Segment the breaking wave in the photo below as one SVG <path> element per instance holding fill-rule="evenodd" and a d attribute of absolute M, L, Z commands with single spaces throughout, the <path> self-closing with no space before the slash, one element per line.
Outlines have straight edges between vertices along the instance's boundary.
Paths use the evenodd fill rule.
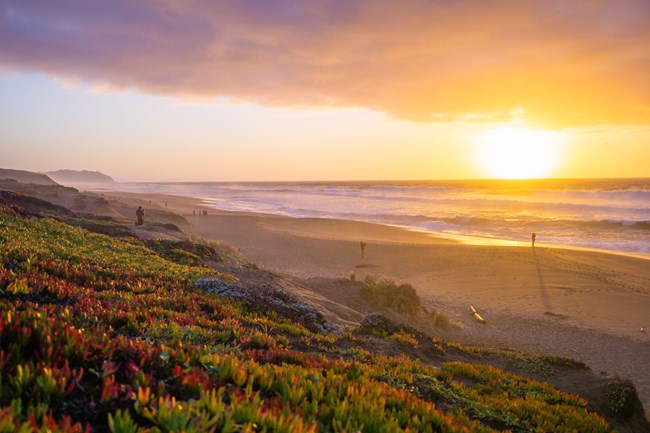
<path fill-rule="evenodd" d="M 542 242 L 626 251 L 647 251 L 650 244 L 650 179 L 581 179 L 575 180 L 501 181 L 482 181 L 326 182 L 150 183 L 123 183 L 117 185 L 124 191 L 157 192 L 202 198 L 213 207 L 228 210 L 270 213 L 294 217 L 333 218 L 373 222 L 435 232 L 504 239 L 527 241 L 533 231 L 539 234 Z"/>

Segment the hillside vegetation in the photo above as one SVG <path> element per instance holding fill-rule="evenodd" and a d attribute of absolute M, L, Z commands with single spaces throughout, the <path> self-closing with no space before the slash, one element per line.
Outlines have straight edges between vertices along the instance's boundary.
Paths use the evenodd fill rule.
<path fill-rule="evenodd" d="M 58 184 L 47 176 L 48 175 L 22 170 L 8 169 L 0 168 L 0 180 L 11 180 L 18 183 L 44 185 L 54 186 Z"/>
<path fill-rule="evenodd" d="M 531 380 L 485 365 L 461 362 L 444 362 L 437 368 L 407 357 L 372 354 L 370 338 L 353 332 L 318 334 L 272 312 L 262 314 L 244 303 L 194 288 L 195 280 L 208 277 L 233 282 L 237 278 L 204 266 L 195 253 L 174 252 L 179 258 L 131 238 L 112 238 L 72 226 L 54 218 L 28 216 L 15 207 L 0 204 L 0 432 L 173 432 L 356 432 L 485 432 L 494 430 L 568 432 L 576 431 L 605 432 L 611 429 L 601 416 L 588 410 L 585 399 L 558 391 L 546 383 Z M 422 344 L 413 336 L 403 332 L 391 337 L 404 347 Z"/>

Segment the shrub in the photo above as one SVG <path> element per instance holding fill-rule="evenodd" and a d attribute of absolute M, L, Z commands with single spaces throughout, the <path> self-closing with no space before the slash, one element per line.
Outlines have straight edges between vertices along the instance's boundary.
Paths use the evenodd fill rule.
<path fill-rule="evenodd" d="M 427 310 L 421 303 L 420 297 L 417 294 L 415 289 L 411 284 L 405 283 L 397 284 L 394 280 L 384 277 L 378 279 L 370 275 L 366 275 L 364 279 L 361 294 L 362 298 L 370 302 L 376 307 L 388 310 L 401 316 L 401 320 L 421 329 L 425 327 L 427 331 L 432 327 L 443 329 L 459 329 L 463 327 L 444 313 L 434 310 Z"/>
<path fill-rule="evenodd" d="M 626 419 L 631 415 L 634 409 L 635 398 L 634 397 L 635 392 L 632 388 L 621 386 L 615 386 L 610 389 L 607 394 L 608 400 L 608 407 L 614 416 L 619 419 Z"/>
<path fill-rule="evenodd" d="M 423 309 L 420 299 L 413 286 L 407 283 L 397 284 L 392 280 L 388 278 L 377 279 L 369 274 L 365 276 L 361 292 L 361 296 L 376 306 L 382 308 L 386 308 L 399 314 L 410 315 L 419 315 Z"/>

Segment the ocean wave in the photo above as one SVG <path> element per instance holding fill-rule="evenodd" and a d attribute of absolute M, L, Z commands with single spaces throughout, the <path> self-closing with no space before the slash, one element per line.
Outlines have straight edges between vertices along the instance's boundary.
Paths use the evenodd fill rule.
<path fill-rule="evenodd" d="M 580 228 L 586 230 L 602 229 L 611 230 L 633 230 L 650 231 L 650 221 L 609 220 L 586 220 L 564 219 L 551 219 L 531 218 L 524 220 L 508 219 L 510 220 L 485 218 L 476 218 L 468 216 L 458 216 L 451 218 L 445 218 L 438 220 L 453 227 L 462 226 L 489 227 L 520 227 L 524 228 L 547 227 L 569 227 Z"/>
<path fill-rule="evenodd" d="M 641 250 L 650 244 L 650 179 L 618 179 L 614 180 L 543 180 L 531 182 L 503 181 L 416 181 L 394 182 L 316 182 L 158 183 L 133 183 L 115 185 L 121 190 L 136 192 L 156 192 L 203 198 L 214 207 L 228 210 L 258 212 L 298 217 L 333 218 L 373 222 L 431 231 L 520 240 L 526 240 L 532 231 L 544 233 L 544 238 L 560 244 L 622 249 L 628 251 Z"/>

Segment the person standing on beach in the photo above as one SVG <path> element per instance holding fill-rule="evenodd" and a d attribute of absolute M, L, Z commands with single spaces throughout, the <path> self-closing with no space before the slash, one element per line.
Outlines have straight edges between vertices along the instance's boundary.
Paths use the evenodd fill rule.
<path fill-rule="evenodd" d="M 140 205 L 136 211 L 137 221 L 136 225 L 143 225 L 144 219 L 144 210 Z"/>
<path fill-rule="evenodd" d="M 364 256 L 365 250 L 366 244 L 367 246 L 366 242 L 362 241 L 360 243 L 361 255 L 362 259 Z"/>
<path fill-rule="evenodd" d="M 531 235 L 532 248 L 533 247 L 535 246 L 536 235 L 537 234 L 533 232 Z"/>

